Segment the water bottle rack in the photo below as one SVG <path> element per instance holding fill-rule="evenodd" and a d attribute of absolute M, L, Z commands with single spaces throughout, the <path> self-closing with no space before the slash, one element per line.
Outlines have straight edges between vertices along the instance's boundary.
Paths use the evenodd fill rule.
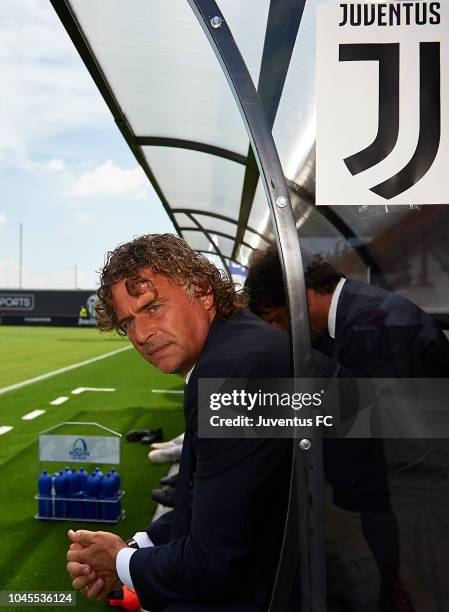
<path fill-rule="evenodd" d="M 113 498 L 98 498 L 94 499 L 75 497 L 63 497 L 55 495 L 47 496 L 35 495 L 34 499 L 38 501 L 51 501 L 52 510 L 52 516 L 42 516 L 38 513 L 33 517 L 38 520 L 57 521 L 74 521 L 96 523 L 103 523 L 116 524 L 125 517 L 126 513 L 124 509 L 121 509 L 116 518 L 112 519 L 100 518 L 91 518 L 84 516 L 77 516 L 73 514 L 65 516 L 55 516 L 55 502 L 68 502 L 82 504 L 83 510 L 85 510 L 87 504 L 95 504 L 101 508 L 103 504 L 115 504 L 121 501 L 126 491 L 121 491 L 119 495 Z M 86 512 L 80 512 L 80 514 L 86 515 Z"/>
<path fill-rule="evenodd" d="M 114 466 L 123 479 L 121 443 L 121 434 L 99 424 L 90 422 L 65 422 L 39 433 L 39 474 L 41 474 L 43 466 L 48 467 L 52 464 L 76 464 L 80 467 L 97 466 Z M 71 496 L 57 494 L 53 485 L 51 494 L 45 495 L 40 491 L 33 497 L 38 503 L 38 512 L 34 515 L 35 519 L 45 521 L 75 521 L 79 522 L 116 524 L 125 517 L 125 510 L 120 506 L 125 492 L 121 487 L 118 494 L 103 497 L 99 495 L 94 497 L 83 491 L 81 495 Z M 94 428 L 94 435 L 79 432 Z M 61 428 L 65 428 L 64 435 L 55 431 Z M 74 435 L 66 434 L 74 426 Z"/>

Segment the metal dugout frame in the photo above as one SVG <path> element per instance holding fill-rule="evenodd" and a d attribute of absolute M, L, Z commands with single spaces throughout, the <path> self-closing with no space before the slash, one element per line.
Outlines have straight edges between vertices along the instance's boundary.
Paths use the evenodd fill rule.
<path fill-rule="evenodd" d="M 312 355 L 305 281 L 298 236 L 288 190 L 267 117 L 251 77 L 224 17 L 214 0 L 188 0 L 224 72 L 245 125 L 267 198 L 276 236 L 287 294 L 290 315 L 291 343 L 295 378 L 307 377 L 310 372 Z M 300 569 L 302 610 L 313 612 L 325 611 L 326 592 L 323 524 L 321 520 L 320 500 L 323 483 L 322 456 L 322 444 L 316 433 L 307 428 L 301 428 L 296 431 L 293 449 L 290 496 L 282 550 L 270 607 L 271 612 L 287 610 L 293 590 L 298 564 Z M 298 446 L 299 438 L 314 438 L 310 449 L 303 451 Z M 300 508 L 305 499 L 310 502 L 303 506 L 307 515 L 300 519 Z"/>

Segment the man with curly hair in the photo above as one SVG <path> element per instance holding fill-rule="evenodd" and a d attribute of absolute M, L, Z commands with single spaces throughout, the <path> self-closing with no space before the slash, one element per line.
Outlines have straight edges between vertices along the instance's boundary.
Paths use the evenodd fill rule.
<path fill-rule="evenodd" d="M 292 444 L 291 440 L 229 439 L 198 438 L 198 378 L 286 378 L 292 375 L 287 334 L 273 328 L 244 309 L 245 301 L 229 279 L 223 275 L 203 256 L 194 251 L 180 238 L 169 234 L 143 236 L 110 252 L 102 272 L 97 305 L 97 324 L 101 331 L 115 330 L 126 335 L 143 358 L 163 371 L 182 374 L 187 379 L 184 400 L 185 436 L 176 496 L 176 509 L 135 535 L 129 546 L 118 536 L 106 532 L 72 531 L 68 533 L 73 542 L 67 556 L 73 586 L 92 598 L 102 599 L 111 590 L 123 584 L 134 587 L 144 607 L 154 612 L 207 611 L 219 610 L 253 612 L 267 609 L 280 550 L 288 495 Z"/>

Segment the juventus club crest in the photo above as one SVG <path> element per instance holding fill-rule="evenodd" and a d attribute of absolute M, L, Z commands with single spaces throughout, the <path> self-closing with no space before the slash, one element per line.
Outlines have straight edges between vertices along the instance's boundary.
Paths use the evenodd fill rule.
<path fill-rule="evenodd" d="M 402 2 L 317 5 L 316 85 L 317 137 L 317 169 L 316 186 L 317 204 L 449 204 L 449 6 L 447 2 Z"/>

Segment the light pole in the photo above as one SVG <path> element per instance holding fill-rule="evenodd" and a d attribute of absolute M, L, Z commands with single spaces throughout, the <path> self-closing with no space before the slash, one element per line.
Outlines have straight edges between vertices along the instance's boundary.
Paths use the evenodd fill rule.
<path fill-rule="evenodd" d="M 23 226 L 22 222 L 20 222 L 19 227 L 19 289 L 23 288 L 22 287 L 22 270 L 23 248 Z"/>

